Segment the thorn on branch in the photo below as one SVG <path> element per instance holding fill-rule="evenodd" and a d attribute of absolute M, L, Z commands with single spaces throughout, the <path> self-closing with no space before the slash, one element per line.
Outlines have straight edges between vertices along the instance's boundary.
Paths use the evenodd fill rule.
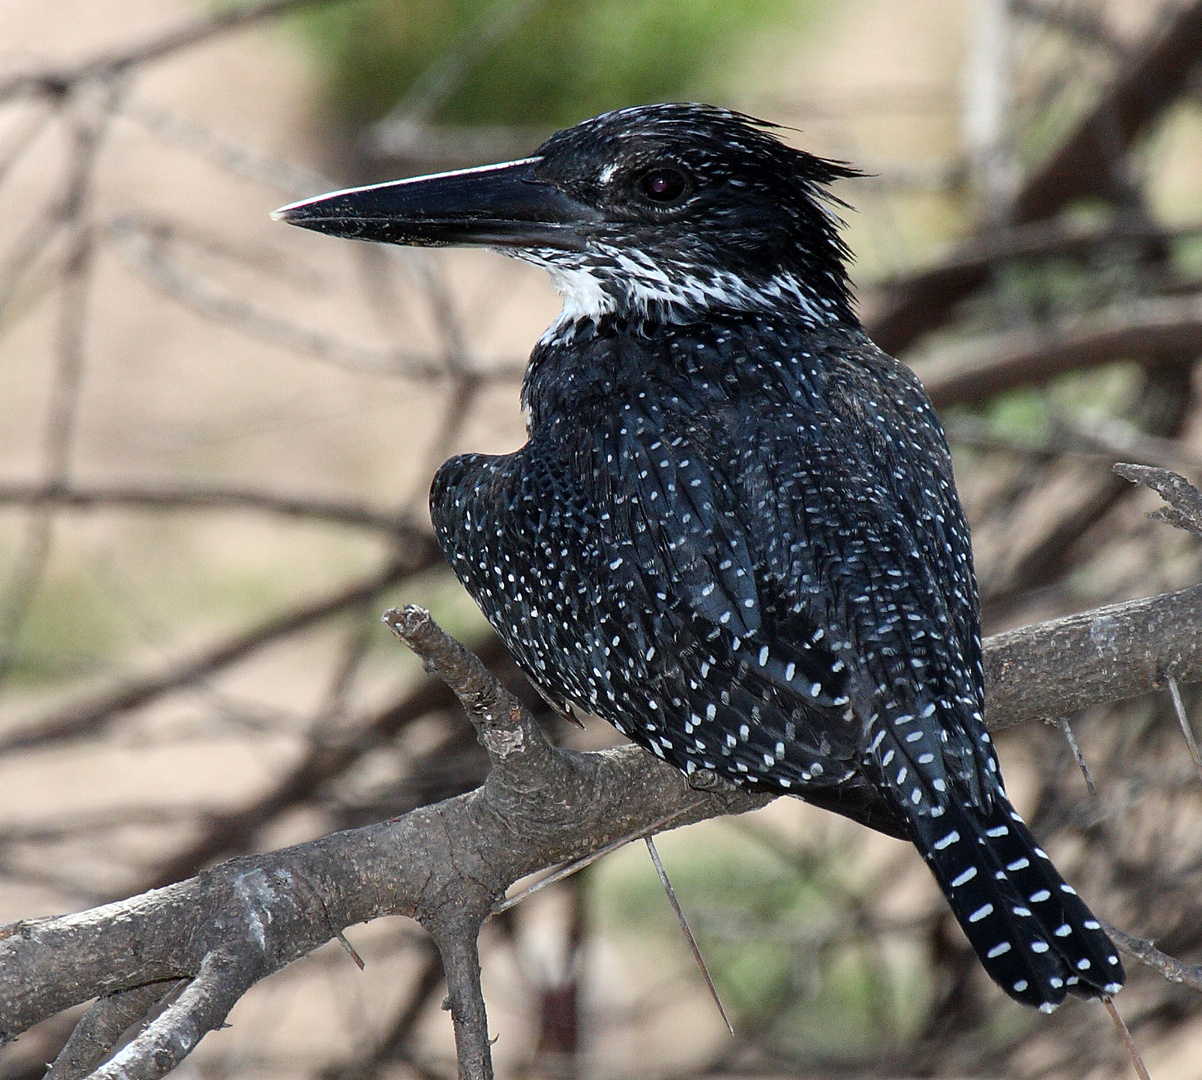
<path fill-rule="evenodd" d="M 336 933 L 335 938 L 360 970 L 365 970 L 365 962 L 362 957 L 350 942 L 342 931 Z"/>
<path fill-rule="evenodd" d="M 519 904 L 536 892 L 577 873 L 607 855 L 641 838 L 648 838 L 697 808 L 700 803 L 686 806 L 660 818 L 646 827 L 617 839 L 586 856 L 563 865 L 513 896 L 506 897 L 496 902 L 491 909 L 491 915 L 497 915 Z"/>
<path fill-rule="evenodd" d="M 1202 493 L 1181 475 L 1171 470 L 1127 463 L 1117 463 L 1112 468 L 1116 474 L 1134 483 L 1141 484 L 1155 491 L 1170 505 L 1150 514 L 1148 519 L 1161 521 L 1190 532 L 1202 540 Z"/>

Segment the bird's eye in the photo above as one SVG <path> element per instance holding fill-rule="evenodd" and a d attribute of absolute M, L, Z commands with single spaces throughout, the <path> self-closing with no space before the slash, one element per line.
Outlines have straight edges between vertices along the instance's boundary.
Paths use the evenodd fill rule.
<path fill-rule="evenodd" d="M 680 200 L 689 189 L 689 180 L 685 173 L 676 168 L 658 167 L 648 171 L 641 176 L 638 183 L 639 189 L 651 201 L 661 204 L 669 204 Z"/>

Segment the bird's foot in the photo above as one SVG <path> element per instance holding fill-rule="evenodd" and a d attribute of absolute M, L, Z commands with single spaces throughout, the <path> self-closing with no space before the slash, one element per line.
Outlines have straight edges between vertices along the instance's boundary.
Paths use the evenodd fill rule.
<path fill-rule="evenodd" d="M 695 790 L 714 793 L 732 794 L 740 790 L 739 785 L 709 769 L 701 769 L 695 771 L 688 776 L 687 781 L 690 787 Z"/>

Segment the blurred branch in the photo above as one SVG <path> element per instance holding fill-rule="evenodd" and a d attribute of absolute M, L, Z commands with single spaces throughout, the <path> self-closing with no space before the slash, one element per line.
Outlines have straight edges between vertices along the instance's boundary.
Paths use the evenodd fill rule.
<path fill-rule="evenodd" d="M 53 116 L 53 111 L 39 105 L 30 110 L 6 132 L 0 145 L 0 185 L 6 181 L 11 171 L 23 158 L 25 153 L 46 129 Z"/>
<path fill-rule="evenodd" d="M 934 359 L 913 364 L 938 410 L 957 405 L 978 405 L 998 394 L 1023 386 L 1042 383 L 1062 374 L 1123 361 L 1151 361 L 1165 358 L 1202 356 L 1202 298 L 1143 299 L 1107 312 L 1104 316 L 1049 329 L 1019 330 L 978 341 L 967 348 L 952 350 Z"/>
<path fill-rule="evenodd" d="M 987 271 L 1010 262 L 1027 259 L 1070 258 L 1074 259 L 1091 258 L 1116 247 L 1152 241 L 1166 243 L 1192 239 L 1202 234 L 1202 222 L 1169 228 L 1159 227 L 1142 216 L 1122 215 L 1103 225 L 1059 219 L 1043 220 L 980 233 L 963 241 L 936 263 L 902 275 L 877 281 L 871 287 L 883 292 L 887 298 L 895 289 L 937 292 L 958 286 L 964 275 Z"/>
<path fill-rule="evenodd" d="M 1173 466 L 1202 470 L 1202 459 L 1194 457 L 1180 441 L 1146 434 L 1129 422 L 1118 420 L 1071 424 L 1055 417 L 1046 432 L 1030 436 L 1013 434 L 977 416 L 963 414 L 946 417 L 944 424 L 949 440 L 957 444 L 1038 457 L 1077 457 L 1103 461 L 1112 465 L 1123 460 L 1134 460 L 1141 465 L 1162 468 Z"/>
<path fill-rule="evenodd" d="M 0 505 L 17 505 L 32 508 L 51 507 L 82 510 L 127 507 L 148 510 L 255 510 L 286 517 L 367 529 L 387 534 L 400 544 L 418 549 L 430 543 L 429 534 L 419 529 L 409 515 L 378 510 L 362 504 L 315 497 L 233 488 L 210 487 L 172 482 L 136 487 L 25 483 L 0 481 Z"/>
<path fill-rule="evenodd" d="M 152 675 L 130 677 L 107 689 L 53 709 L 43 716 L 14 724 L 11 729 L 0 736 L 0 754 L 26 750 L 85 734 L 93 737 L 129 710 L 143 707 L 168 692 L 183 688 L 236 662 L 280 638 L 312 626 L 376 596 L 406 577 L 437 564 L 441 557 L 432 538 L 425 538 L 424 543 L 387 562 L 381 570 L 329 595 L 301 605 L 250 630 L 227 639 L 187 659 L 181 660 Z"/>
<path fill-rule="evenodd" d="M 0 102 L 21 95 L 60 98 L 81 83 L 89 81 L 108 81 L 132 69 L 161 59 L 224 34 L 249 27 L 310 7 L 330 5 L 342 0 L 267 0 L 257 4 L 231 5 L 192 19 L 121 49 L 104 50 L 76 65 L 48 65 L 12 74 L 0 79 Z"/>
<path fill-rule="evenodd" d="M 0 263 L 0 334 L 12 325 L 11 313 L 32 268 L 47 260 L 47 255 L 53 251 L 53 244 L 64 226 L 63 199 L 54 199 L 34 213 L 9 246 Z"/>
<path fill-rule="evenodd" d="M 328 191 L 338 186 L 334 180 L 316 171 L 258 150 L 217 133 L 174 111 L 154 106 L 147 102 L 133 100 L 123 103 L 120 114 L 169 144 L 192 152 L 230 174 L 270 187 L 290 199 L 298 199 Z"/>
<path fill-rule="evenodd" d="M 1130 487 L 1114 475 L 1079 462 L 1033 458 L 1023 466 L 1009 492 L 996 500 L 988 525 L 1006 549 L 978 579 L 982 603 L 997 618 L 1000 609 L 1011 608 L 1007 621 L 1026 621 L 1015 607 L 1031 600 L 1034 589 L 1047 598 L 1049 586 L 1068 581 L 1073 571 L 1117 539 L 1116 529 L 1124 519 L 1107 516 L 1129 498 Z M 1191 360 L 1167 357 L 1141 368 L 1140 378 L 1121 414 L 1130 426 L 1152 435 L 1177 436 L 1189 421 L 1193 405 Z M 1157 592 L 1157 585 L 1132 584 L 1098 595 L 1095 602 L 1130 594 L 1134 589 Z M 1048 490 L 1067 481 L 1071 484 L 1052 501 L 1047 496 Z M 1081 606 L 1080 599 L 1068 600 L 1068 609 Z M 1098 583 L 1112 581 L 1112 575 L 1103 574 Z M 980 542 L 983 530 L 978 526 L 974 539 Z"/>
<path fill-rule="evenodd" d="M 118 828 L 164 825 L 176 825 L 190 821 L 210 810 L 206 804 L 175 804 L 155 806 L 133 802 L 110 808 L 75 813 L 59 811 L 50 819 L 43 821 L 12 821 L 0 826 L 0 848 L 18 844 L 54 843 L 70 838 L 105 835 Z"/>
<path fill-rule="evenodd" d="M 56 209 L 54 222 L 45 221 L 45 239 L 61 229 L 67 235 L 67 251 L 59 273 L 60 292 L 54 349 L 54 373 L 46 418 L 42 429 L 40 471 L 46 484 L 62 484 L 69 474 L 86 359 L 84 349 L 95 247 L 90 208 L 94 173 L 103 138 L 117 100 L 117 88 L 108 83 L 75 102 L 69 116 L 70 147 L 64 196 Z M 18 639 L 49 562 L 53 540 L 53 515 L 38 511 L 26 523 L 8 583 L 0 599 L 0 685 L 8 678 L 16 658 Z M 15 288 L 26 265 L 19 256 L 10 267 L 9 290 Z M 22 239 L 27 244 L 41 227 L 36 223 Z"/>
<path fill-rule="evenodd" d="M 449 376 L 445 365 L 422 352 L 406 349 L 369 346 L 319 331 L 270 313 L 185 268 L 168 254 L 169 239 L 161 229 L 148 228 L 132 218 L 122 217 L 113 223 L 111 233 L 118 256 L 145 280 L 176 301 L 219 324 L 226 325 L 265 342 L 328 362 L 353 371 L 391 375 L 423 381 L 441 381 Z M 483 381 L 516 381 L 525 370 L 525 362 L 503 362 L 472 374 Z"/>
<path fill-rule="evenodd" d="M 367 150 L 376 157 L 397 156 L 411 169 L 416 163 L 472 163 L 521 156 L 529 147 L 540 143 L 545 134 L 524 143 L 522 132 L 499 128 L 463 128 L 455 131 L 431 127 L 431 120 L 483 58 L 533 14 L 545 0 L 496 0 L 475 23 L 465 29 L 443 54 L 416 78 L 399 104 L 371 129 Z M 498 154 L 498 143 L 506 148 Z"/>
<path fill-rule="evenodd" d="M 1131 50 L 1130 58 L 1109 89 L 1022 189 L 1014 203 L 1013 220 L 1020 223 L 1046 218 L 1064 206 L 1068 200 L 1092 194 L 1108 199 L 1114 192 L 1113 170 L 1116 154 L 1120 156 L 1187 89 L 1202 51 L 1202 2 L 1193 0 L 1153 21 L 1146 41 Z"/>
<path fill-rule="evenodd" d="M 436 113 L 453 95 L 473 69 L 484 57 L 529 18 L 545 0 L 495 0 L 478 20 L 462 32 L 441 55 L 414 80 L 403 99 L 376 127 L 377 132 L 401 132 L 419 129 L 428 123 Z"/>
<path fill-rule="evenodd" d="M 1049 3 L 1038 0 L 1008 0 L 1011 10 L 1016 14 L 1049 27 L 1064 31 L 1080 42 L 1100 48 L 1121 59 L 1127 55 L 1127 47 L 1114 32 L 1101 14 L 1095 11 L 1060 3 Z"/>
<path fill-rule="evenodd" d="M 1077 197 L 1100 194 L 1104 198 L 1113 193 L 1115 160 L 1186 90 L 1202 49 L 1202 0 L 1193 0 L 1167 17 L 1155 20 L 1147 39 L 1132 51 L 1130 60 L 1099 101 L 1022 186 L 1003 216 L 1017 225 L 1048 219 Z M 868 324 L 870 335 L 887 352 L 898 356 L 923 335 L 947 322 L 957 304 L 988 281 L 988 269 L 977 264 L 936 282 L 924 280 L 922 273 L 898 281 L 888 290 L 880 311 Z M 969 250 L 980 240 L 969 240 Z"/>
<path fill-rule="evenodd" d="M 371 1080 L 385 1073 L 388 1064 L 405 1063 L 424 1080 L 442 1080 L 441 1076 L 425 1068 L 415 1059 L 411 1045 L 418 1023 L 444 982 L 441 962 L 436 948 L 428 938 L 422 938 L 420 945 L 424 952 L 407 1001 L 400 1008 L 382 1036 L 370 1048 L 358 1048 L 349 1060 L 322 1070 L 321 1080 Z"/>

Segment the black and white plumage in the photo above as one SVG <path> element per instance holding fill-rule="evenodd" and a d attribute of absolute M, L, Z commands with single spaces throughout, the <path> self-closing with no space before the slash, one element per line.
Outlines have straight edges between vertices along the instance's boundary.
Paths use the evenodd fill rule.
<path fill-rule="evenodd" d="M 1050 1011 L 1067 994 L 1103 998 L 1119 991 L 1125 977 L 1112 943 L 1012 810 L 984 722 L 980 631 L 970 543 L 941 426 L 917 378 L 867 339 L 852 310 L 842 244 L 824 185 L 852 171 L 785 146 L 759 121 L 703 105 L 659 105 L 611 112 L 559 133 L 523 161 L 336 193 L 277 212 L 292 223 L 346 236 L 411 244 L 471 243 L 492 246 L 547 268 L 565 300 L 563 312 L 532 353 L 522 392 L 530 438 L 515 454 L 457 456 L 439 470 L 430 496 L 433 522 L 446 558 L 527 674 L 553 703 L 592 712 L 687 774 L 707 769 L 751 788 L 790 793 L 917 845 L 989 975 L 1014 999 Z"/>

